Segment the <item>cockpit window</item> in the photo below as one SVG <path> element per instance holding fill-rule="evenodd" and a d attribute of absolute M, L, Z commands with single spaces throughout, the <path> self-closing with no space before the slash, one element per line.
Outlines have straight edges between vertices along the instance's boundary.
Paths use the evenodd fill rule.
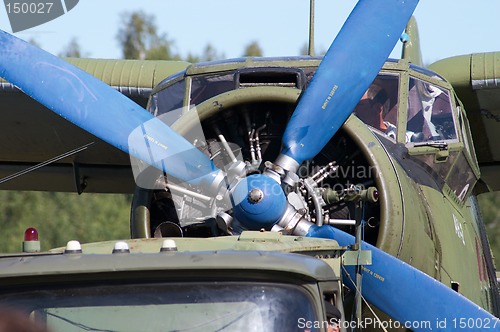
<path fill-rule="evenodd" d="M 410 78 L 409 84 L 408 105 L 406 139 L 406 143 L 415 142 L 440 141 L 455 140 L 457 137 L 451 103 L 448 91 L 432 84 L 415 78 Z"/>
<path fill-rule="evenodd" d="M 190 105 L 197 105 L 210 98 L 225 92 L 235 89 L 234 76 L 234 72 L 223 75 L 219 74 L 211 75 L 204 75 L 193 77 L 192 80 L 190 98 Z"/>
<path fill-rule="evenodd" d="M 169 115 L 168 117 L 171 121 L 166 124 L 171 124 L 181 116 L 184 103 L 186 88 L 186 79 L 183 78 L 152 95 L 148 108 L 150 113 L 157 117 L 177 110 L 176 115 Z M 191 79 L 189 102 L 189 108 L 219 94 L 235 89 L 234 76 L 234 71 L 232 73 L 194 76 Z"/>
<path fill-rule="evenodd" d="M 354 110 L 354 114 L 362 121 L 373 128 L 381 132 L 394 140 L 396 139 L 397 130 L 398 100 L 398 88 L 399 76 L 386 74 L 379 74 L 365 93 Z"/>
<path fill-rule="evenodd" d="M 11 294 L 2 294 L 1 304 L 6 304 L 25 313 L 31 318 L 47 325 L 50 330 L 55 332 L 80 331 L 305 331 L 299 328 L 298 322 L 302 319 L 306 321 L 317 321 L 318 317 L 312 298 L 305 290 L 298 286 L 278 283 L 220 282 L 206 283 L 191 283 L 154 284 L 148 285 L 122 285 L 53 289 L 28 290 Z"/>
<path fill-rule="evenodd" d="M 161 115 L 183 107 L 183 104 L 186 82 L 183 78 L 181 80 L 160 91 L 159 91 L 152 95 L 148 107 L 148 111 L 152 114 L 157 117 Z"/>
<path fill-rule="evenodd" d="M 184 72 L 168 78 L 161 83 L 163 88 L 156 91 L 151 95 L 147 110 L 156 117 L 161 117 L 169 125 L 176 121 L 183 113 L 193 108 L 211 98 L 229 91 L 250 86 L 267 86 L 271 85 L 282 86 L 290 86 L 290 78 L 293 78 L 294 82 L 293 86 L 302 86 L 309 81 L 316 69 L 315 65 L 296 68 L 264 67 L 253 70 L 237 69 L 213 73 L 189 75 Z M 250 79 L 250 82 L 241 82 L 241 77 L 236 74 L 246 73 L 245 79 Z M 198 69 L 203 67 L 198 65 Z"/>

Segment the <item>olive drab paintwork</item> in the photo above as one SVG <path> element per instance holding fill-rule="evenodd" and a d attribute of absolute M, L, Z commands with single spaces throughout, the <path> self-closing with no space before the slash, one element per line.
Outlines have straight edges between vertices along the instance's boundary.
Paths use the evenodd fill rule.
<path fill-rule="evenodd" d="M 399 76 L 399 131 L 396 140 L 391 140 L 368 127 L 354 115 L 343 126 L 343 133 L 352 139 L 359 152 L 367 159 L 380 195 L 380 222 L 375 244 L 385 251 L 416 267 L 450 287 L 459 284 L 459 292 L 488 310 L 494 310 L 491 301 L 491 284 L 487 275 L 481 230 L 473 220 L 477 219 L 476 202 L 472 197 L 461 202 L 444 181 L 441 189 L 430 185 L 424 171 L 418 169 L 412 158 L 416 156 L 428 155 L 433 157 L 442 151 L 430 146 L 417 147 L 406 144 L 404 127 L 408 104 L 408 80 L 410 76 L 425 80 L 450 91 L 453 87 L 441 79 L 430 77 L 412 69 L 408 61 L 402 60 L 398 62 L 387 62 L 380 73 Z M 204 121 L 213 118 L 226 109 L 260 100 L 293 106 L 301 92 L 297 88 L 278 86 L 251 86 L 244 89 L 229 90 L 196 104 L 197 117 L 188 112 L 172 125 L 177 130 L 187 134 L 197 121 Z M 191 77 L 236 71 L 242 68 L 289 68 L 294 66 L 314 69 L 320 59 L 295 59 L 297 60 L 244 61 L 219 63 L 212 66 L 189 66 L 184 74 L 173 79 L 173 83 L 183 76 L 187 83 Z M 148 209 L 150 196 L 136 191 L 131 228 L 133 237 L 151 236 L 152 232 L 148 229 L 150 213 Z M 179 238 L 178 245 L 192 251 L 200 250 L 214 243 L 212 250 L 229 249 L 234 238 L 230 237 L 207 241 Z M 449 143 L 447 151 L 450 155 L 470 151 L 471 147 L 466 148 L 467 141 L 460 139 Z M 143 251 L 146 245 L 158 250 L 159 240 L 142 241 L 138 239 L 129 243 L 133 250 Z M 84 252 L 110 252 L 112 243 L 84 246 Z M 465 158 L 470 166 L 470 172 L 475 176 L 479 176 L 478 167 L 474 158 Z M 171 81 L 167 80 L 153 89 L 153 94 L 168 90 Z M 267 238 L 263 243 L 265 250 L 270 250 L 275 239 Z M 462 110 L 454 108 L 454 116 L 466 121 Z M 188 106 L 188 94 L 182 94 L 184 106 Z M 250 242 L 249 248 L 260 250 L 255 242 Z M 461 138 L 466 125 L 457 129 Z M 280 251 L 297 251 L 293 247 L 286 249 Z M 334 269 L 339 276 L 340 267 Z M 457 103 L 452 94 L 452 104 Z"/>
<path fill-rule="evenodd" d="M 429 166 L 444 164 L 439 159 L 443 151 L 431 146 L 417 146 L 405 142 L 405 129 L 408 105 L 408 79 L 413 76 L 452 92 L 452 86 L 441 78 L 417 70 L 405 60 L 386 63 L 381 72 L 400 76 L 399 105 L 400 132 L 395 143 L 373 132 L 354 116 L 344 124 L 343 131 L 355 140 L 357 148 L 368 158 L 376 174 L 377 187 L 381 194 L 380 228 L 376 242 L 377 246 L 448 285 L 460 284 L 460 293 L 482 306 L 494 310 L 490 305 L 491 292 L 483 272 L 485 261 L 481 231 L 476 224 L 478 213 L 475 199 L 468 194 L 466 199 L 460 200 L 457 193 L 450 188 L 445 179 L 453 175 L 457 155 L 462 155 L 471 176 L 477 180 L 479 176 L 479 168 L 475 159 L 470 152 L 472 148 L 464 137 L 467 119 L 461 109 L 453 106 L 453 113 L 457 122 L 466 123 L 462 128 L 457 127 L 458 139 L 449 142 L 445 154 L 453 156 L 444 161 L 446 169 L 441 186 L 429 184 L 429 172 L 429 167 L 420 170 L 421 163 L 415 163 L 414 156 L 425 156 L 433 160 Z M 197 104 L 196 121 L 216 117 L 218 113 L 237 104 L 259 99 L 283 102 L 293 104 L 298 96 L 296 89 L 280 87 L 249 87 L 244 89 L 229 91 Z M 256 65 L 277 67 L 283 65 L 278 61 L 269 64 L 262 61 L 254 63 L 249 59 L 243 63 L 237 62 L 218 63 L 211 73 L 226 72 Z M 196 124 L 189 113 L 172 125 L 181 132 L 186 133 Z M 209 75 L 207 66 L 190 66 L 186 72 L 186 81 L 203 73 Z M 295 62 L 289 61 L 285 65 L 305 67 L 313 65 L 309 59 Z M 452 106 L 459 104 L 454 95 L 450 93 Z M 161 85 L 155 91 L 162 91 L 166 87 Z M 475 272 L 464 274 L 464 269 Z M 184 107 L 189 102 L 184 98 Z M 139 226 L 145 222 L 139 221 Z"/>
<path fill-rule="evenodd" d="M 360 244 L 339 245 L 340 240 L 312 237 L 309 230 L 331 225 L 348 234 L 362 237 L 364 241 L 420 271 L 494 315 L 500 316 L 500 295 L 486 233 L 476 202 L 476 194 L 499 188 L 497 151 L 499 88 L 498 53 L 471 55 L 439 61 L 427 69 L 422 66 L 416 21 L 411 18 L 401 60 L 388 59 L 350 117 L 317 155 L 296 166 L 286 157 L 273 164 L 281 150 L 283 135 L 298 101 L 321 63 L 321 57 L 243 58 L 196 64 L 182 62 L 74 59 L 68 60 L 146 108 L 155 120 L 160 119 L 197 147 L 216 167 L 228 173 L 228 188 L 241 179 L 241 175 L 261 173 L 282 180 L 288 200 L 282 218 L 266 229 L 248 231 L 234 218 L 230 193 L 211 187 L 207 192 L 191 184 L 179 183 L 129 156 L 52 113 L 5 81 L 0 84 L 3 116 L 0 125 L 0 178 L 57 155 L 54 145 L 67 152 L 92 140 L 99 144 L 1 185 L 2 189 L 126 193 L 133 193 L 130 221 L 131 239 L 87 244 L 72 243 L 48 252 L 0 254 L 0 303 L 23 304 L 35 318 L 48 321 L 59 330 L 77 327 L 110 330 L 141 323 L 136 314 L 151 322 L 163 312 L 175 312 L 170 321 L 159 322 L 158 329 L 181 329 L 187 323 L 210 330 L 232 325 L 235 330 L 261 318 L 261 325 L 307 329 L 307 324 L 328 320 L 325 301 L 336 306 L 346 321 L 356 313 L 351 304 L 359 298 L 343 287 L 350 283 L 346 267 L 361 264 L 366 278 L 375 278 L 382 283 L 392 277 L 390 269 L 372 273 L 370 252 L 356 252 Z M 374 312 L 386 323 L 393 319 L 378 309 L 363 305 L 363 319 L 374 319 Z M 364 187 L 377 193 L 376 199 L 362 200 L 356 195 Z M 276 288 L 278 305 L 262 308 L 262 303 Z M 106 309 L 120 313 L 121 325 L 111 325 Z M 255 191 L 248 204 L 260 203 L 262 192 Z M 67 291 L 72 299 L 87 299 L 82 307 L 64 297 Z M 278 320 L 287 313 L 297 322 Z M 365 109 L 378 111 L 377 116 L 362 114 Z M 408 290 L 421 293 L 422 298 L 434 296 L 422 290 Z M 296 174 L 286 174 L 287 168 L 297 166 Z M 189 320 L 190 312 L 207 312 Z M 292 292 L 298 301 L 283 297 Z M 301 132 L 316 128 L 291 128 Z M 382 90 L 387 95 L 376 100 Z M 374 86 L 376 95 L 368 98 Z M 399 295 L 390 293 L 389 300 Z"/>
<path fill-rule="evenodd" d="M 43 253 L 25 253 L 0 256 L 1 304 L 32 310 L 32 317 L 38 319 L 45 314 L 45 320 L 54 331 L 66 331 L 72 328 L 111 330 L 169 330 L 175 327 L 203 326 L 203 330 L 219 327 L 230 322 L 231 329 L 239 329 L 246 324 L 267 327 L 277 324 L 271 319 L 255 321 L 227 308 L 213 297 L 204 298 L 196 293 L 196 288 L 208 283 L 209 288 L 227 285 L 221 291 L 229 297 L 224 300 L 236 307 L 259 300 L 236 295 L 241 287 L 252 287 L 261 291 L 257 296 L 272 298 L 273 291 L 268 287 L 282 288 L 302 296 L 308 305 L 287 303 L 288 307 L 296 306 L 311 310 L 310 314 L 297 312 L 284 324 L 294 328 L 301 321 L 327 321 L 324 311 L 324 297 L 326 293 L 338 302 L 332 302 L 342 310 L 341 255 L 345 250 L 334 241 L 286 236 L 276 233 L 247 231 L 236 237 L 221 237 L 203 240 L 199 239 L 178 238 L 168 244 L 170 250 L 174 246 L 175 250 L 162 251 L 164 239 L 132 239 L 121 243 L 120 247 L 129 247 L 127 251 L 116 252 L 116 241 L 82 244 L 81 250 L 69 251 L 70 245 Z M 177 290 L 187 286 L 185 293 L 188 299 L 173 299 L 169 292 L 162 301 L 162 287 L 170 284 L 176 285 Z M 142 289 L 153 287 L 154 296 L 149 295 L 138 304 Z M 188 318 L 186 313 L 192 311 L 191 306 L 207 315 L 195 315 Z M 159 320 L 152 315 L 147 323 L 143 320 L 154 312 L 159 313 L 165 318 Z M 131 284 L 135 291 L 129 294 L 124 293 L 127 289 Z M 111 285 L 106 294 L 100 294 L 106 285 Z M 71 308 L 77 308 L 81 311 L 76 316 Z M 82 303 L 82 292 L 86 300 Z"/>

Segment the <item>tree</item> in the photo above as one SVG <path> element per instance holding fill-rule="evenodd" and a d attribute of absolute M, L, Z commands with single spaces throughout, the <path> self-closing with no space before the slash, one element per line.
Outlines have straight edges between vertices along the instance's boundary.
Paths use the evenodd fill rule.
<path fill-rule="evenodd" d="M 211 61 L 218 60 L 225 57 L 224 56 L 223 54 L 218 54 L 216 50 L 211 44 L 207 44 L 206 47 L 205 47 L 201 57 L 201 61 Z"/>
<path fill-rule="evenodd" d="M 299 54 L 302 55 L 309 55 L 309 45 L 306 41 L 306 43 L 304 43 L 300 49 Z"/>
<path fill-rule="evenodd" d="M 69 43 L 63 50 L 59 55 L 61 57 L 71 57 L 80 58 L 86 56 L 82 51 L 80 46 L 77 40 L 75 37 L 71 39 Z"/>
<path fill-rule="evenodd" d="M 496 262 L 497 270 L 500 266 L 500 217 L 498 214 L 498 208 L 500 205 L 500 193 L 496 192 L 491 192 L 493 193 L 488 193 L 479 195 L 478 199 L 481 211 L 486 228 L 489 242 Z"/>
<path fill-rule="evenodd" d="M 64 246 L 70 240 L 78 240 L 83 243 L 89 242 L 129 238 L 129 227 L 130 195 L 87 194 L 44 192 L 10 191 L 0 191 L 0 227 L 3 235 L 0 244 L 0 252 L 17 252 L 21 250 L 24 232 L 29 227 L 35 227 L 38 231 L 43 251 L 51 248 Z"/>
<path fill-rule="evenodd" d="M 127 13 L 122 13 L 122 22 L 117 35 L 118 40 L 122 49 L 123 58 L 127 59 L 156 60 L 161 60 L 178 59 L 178 56 L 173 54 L 172 49 L 172 41 L 168 40 L 166 33 L 160 34 L 155 23 L 155 17 L 152 15 L 148 15 L 142 11 L 137 12 Z"/>
<path fill-rule="evenodd" d="M 299 54 L 302 55 L 309 55 L 309 43 L 307 42 L 305 42 L 301 47 L 299 50 Z M 315 48 L 313 56 L 321 56 L 325 55 L 327 50 L 326 49 L 322 47 L 319 51 Z"/>
<path fill-rule="evenodd" d="M 28 44 L 29 43 L 37 47 L 41 48 L 41 46 L 37 40 L 33 38 L 31 38 L 28 40 Z"/>
<path fill-rule="evenodd" d="M 243 56 L 252 56 L 256 57 L 263 56 L 263 53 L 261 47 L 259 46 L 257 41 L 253 41 L 245 47 L 244 51 Z"/>
<path fill-rule="evenodd" d="M 212 61 L 222 59 L 224 58 L 224 54 L 218 54 L 215 48 L 209 43 L 205 46 L 205 47 L 201 55 L 199 56 L 189 53 L 186 60 L 189 62 L 194 63 L 208 61 Z"/>

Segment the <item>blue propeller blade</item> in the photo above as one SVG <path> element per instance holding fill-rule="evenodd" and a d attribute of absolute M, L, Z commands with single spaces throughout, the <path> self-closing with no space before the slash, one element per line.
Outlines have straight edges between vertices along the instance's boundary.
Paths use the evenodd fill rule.
<path fill-rule="evenodd" d="M 414 331 L 453 331 L 457 330 L 496 331 L 500 330 L 500 320 L 457 292 L 419 270 L 404 262 L 369 244 L 362 242 L 362 249 L 372 251 L 372 265 L 364 266 L 362 272 L 362 294 L 367 301 L 394 319 L 398 320 L 403 327 L 407 327 Z M 342 246 L 347 246 L 356 242 L 354 236 L 330 226 L 314 227 L 307 236 L 335 239 Z M 354 284 L 349 280 L 356 280 L 355 266 L 346 266 L 347 275 L 343 277 L 345 285 L 355 290 Z"/>
<path fill-rule="evenodd" d="M 141 107 L 111 87 L 87 73 L 50 54 L 3 31 L 0 31 L 0 76 L 18 87 L 28 95 L 59 115 L 110 144 L 179 179 L 192 183 L 210 183 L 218 171 L 208 158 L 181 136 Z"/>
<path fill-rule="evenodd" d="M 301 98 L 284 134 L 282 154 L 294 159 L 299 165 L 304 161 L 316 156 L 347 119 L 358 102 L 378 73 L 399 38 L 419 1 L 417 0 L 360 0 L 350 15 L 329 49 L 304 93 Z"/>

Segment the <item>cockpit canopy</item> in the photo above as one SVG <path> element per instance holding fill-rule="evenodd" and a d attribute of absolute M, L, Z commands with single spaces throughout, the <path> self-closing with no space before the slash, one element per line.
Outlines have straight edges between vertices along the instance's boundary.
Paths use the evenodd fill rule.
<path fill-rule="evenodd" d="M 402 124 L 398 118 L 402 117 L 407 120 L 403 123 L 405 135 L 399 141 L 407 143 L 414 143 L 436 141 L 442 142 L 446 141 L 457 142 L 456 122 L 452 111 L 453 107 L 449 90 L 432 83 L 410 75 L 404 92 L 407 97 L 405 101 L 406 106 L 401 104 L 400 99 L 406 97 L 400 95 L 400 90 L 404 88 L 401 83 L 401 74 L 381 72 L 361 99 L 354 111 L 355 115 L 372 128 L 396 141 L 398 129 Z"/>

